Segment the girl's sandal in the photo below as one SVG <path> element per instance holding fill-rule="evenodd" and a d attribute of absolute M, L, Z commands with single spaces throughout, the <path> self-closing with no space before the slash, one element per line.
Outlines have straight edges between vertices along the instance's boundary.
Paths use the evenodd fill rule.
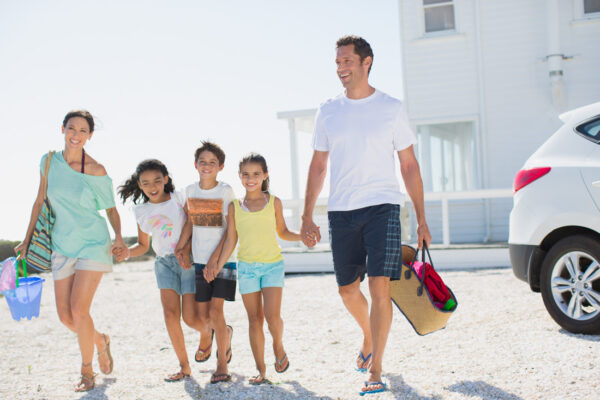
<path fill-rule="evenodd" d="M 255 386 L 265 384 L 272 384 L 272 382 L 264 376 L 259 374 L 259 375 L 249 379 L 249 384 Z"/>
<path fill-rule="evenodd" d="M 211 341 L 211 343 L 207 348 L 203 349 L 199 345 L 195 355 L 195 361 L 199 363 L 205 362 L 210 358 L 212 350 L 212 346 L 214 338 L 214 330 L 212 330 Z"/>
<path fill-rule="evenodd" d="M 190 376 L 190 374 L 186 374 L 182 371 L 180 370 L 179 372 L 168 376 L 168 377 L 163 380 L 166 382 L 177 382 L 182 380 L 185 378 Z"/>
<path fill-rule="evenodd" d="M 91 390 L 94 389 L 95 385 L 95 378 L 97 374 L 93 373 L 92 374 L 91 376 L 87 376 L 83 374 L 81 376 L 80 382 L 75 386 L 74 391 L 77 392 L 86 392 Z M 91 362 L 86 364 L 82 364 L 82 367 L 91 367 L 92 363 Z"/>
<path fill-rule="evenodd" d="M 97 353 L 98 358 L 98 362 L 99 360 L 101 355 L 105 354 L 105 352 L 109 360 L 109 367 L 107 370 L 103 369 L 100 363 L 100 370 L 101 370 L 103 374 L 108 375 L 112 373 L 114 365 L 113 359 L 110 350 L 110 340 L 107 341 L 107 337 L 106 334 L 102 334 L 105 343 L 105 347 L 103 351 Z"/>

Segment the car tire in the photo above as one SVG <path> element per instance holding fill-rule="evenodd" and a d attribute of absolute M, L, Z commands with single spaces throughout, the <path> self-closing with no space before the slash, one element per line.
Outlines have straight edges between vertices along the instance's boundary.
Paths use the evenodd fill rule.
<path fill-rule="evenodd" d="M 585 235 L 575 235 L 563 239 L 558 242 L 550 249 L 543 262 L 540 279 L 541 292 L 545 307 L 553 319 L 562 327 L 568 331 L 573 333 L 596 334 L 600 332 L 600 244 L 598 240 Z"/>

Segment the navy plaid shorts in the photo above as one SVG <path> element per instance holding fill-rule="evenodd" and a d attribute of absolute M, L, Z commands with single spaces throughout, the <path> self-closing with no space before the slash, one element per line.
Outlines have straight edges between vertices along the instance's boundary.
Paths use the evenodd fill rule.
<path fill-rule="evenodd" d="M 399 278 L 402 257 L 401 248 L 400 206 L 396 204 L 382 204 L 349 211 L 332 211 L 328 212 L 330 240 L 337 282 L 339 286 L 344 286 L 352 283 L 358 279 L 364 280 L 365 274 L 369 276 L 384 276 L 393 279 Z"/>

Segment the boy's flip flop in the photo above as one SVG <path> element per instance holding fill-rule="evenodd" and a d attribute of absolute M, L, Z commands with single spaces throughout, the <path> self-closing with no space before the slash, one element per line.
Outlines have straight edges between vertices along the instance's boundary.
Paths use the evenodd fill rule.
<path fill-rule="evenodd" d="M 249 382 L 250 385 L 254 385 L 255 386 L 265 384 L 272 384 L 272 382 L 264 376 L 260 375 L 257 375 L 257 376 L 250 379 Z"/>
<path fill-rule="evenodd" d="M 358 356 L 362 361 L 361 366 L 363 367 L 355 367 L 355 370 L 364 373 L 366 373 L 370 365 L 369 361 L 372 355 L 372 353 L 370 353 L 365 357 L 362 352 L 363 351 L 359 351 L 359 355 Z"/>
<path fill-rule="evenodd" d="M 364 389 L 359 392 L 359 395 L 363 396 L 366 394 L 371 394 L 378 393 L 382 392 L 386 390 L 386 383 L 385 383 L 381 381 L 373 382 L 369 382 L 365 381 L 364 384 L 364 388 L 365 386 L 366 390 Z M 376 389 L 370 390 L 368 389 L 373 386 L 380 386 L 382 387 Z"/>
<path fill-rule="evenodd" d="M 227 382 L 231 381 L 232 377 L 230 374 L 212 374 L 210 381 L 211 384 L 214 384 L 222 382 Z"/>
<path fill-rule="evenodd" d="M 180 370 L 180 371 L 165 378 L 164 379 L 165 382 L 178 382 L 184 379 L 185 378 L 190 376 L 190 374 L 188 374 L 182 373 L 184 372 Z"/>

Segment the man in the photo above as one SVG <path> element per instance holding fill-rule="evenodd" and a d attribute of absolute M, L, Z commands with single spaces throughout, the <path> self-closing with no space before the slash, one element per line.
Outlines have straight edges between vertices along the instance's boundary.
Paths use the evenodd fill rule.
<path fill-rule="evenodd" d="M 380 392 L 386 389 L 381 377 L 383 355 L 392 319 L 392 305 L 390 299 L 390 278 L 398 278 L 401 262 L 401 249 L 399 208 L 403 198 L 395 173 L 394 152 L 398 155 L 401 173 L 408 193 L 412 201 L 418 222 L 417 239 L 419 248 L 425 240 L 430 245 L 431 237 L 425 218 L 422 180 L 413 147 L 417 140 L 409 126 L 406 112 L 401 102 L 370 86 L 368 78 L 373 61 L 373 53 L 369 44 L 362 37 L 346 36 L 338 40 L 336 46 L 337 74 L 346 92 L 321 104 L 316 117 L 313 141 L 314 154 L 309 168 L 301 232 L 304 243 L 309 246 L 320 240 L 320 232 L 313 220 L 312 213 L 326 175 L 327 160 L 331 158 L 331 177 L 328 210 L 331 246 L 337 283 L 344 304 L 363 331 L 364 338 L 357 360 L 357 370 L 369 373 L 368 380 L 362 388 L 361 394 Z M 372 301 L 370 313 L 367 301 L 359 288 L 366 272 L 369 276 L 368 283 Z"/>

